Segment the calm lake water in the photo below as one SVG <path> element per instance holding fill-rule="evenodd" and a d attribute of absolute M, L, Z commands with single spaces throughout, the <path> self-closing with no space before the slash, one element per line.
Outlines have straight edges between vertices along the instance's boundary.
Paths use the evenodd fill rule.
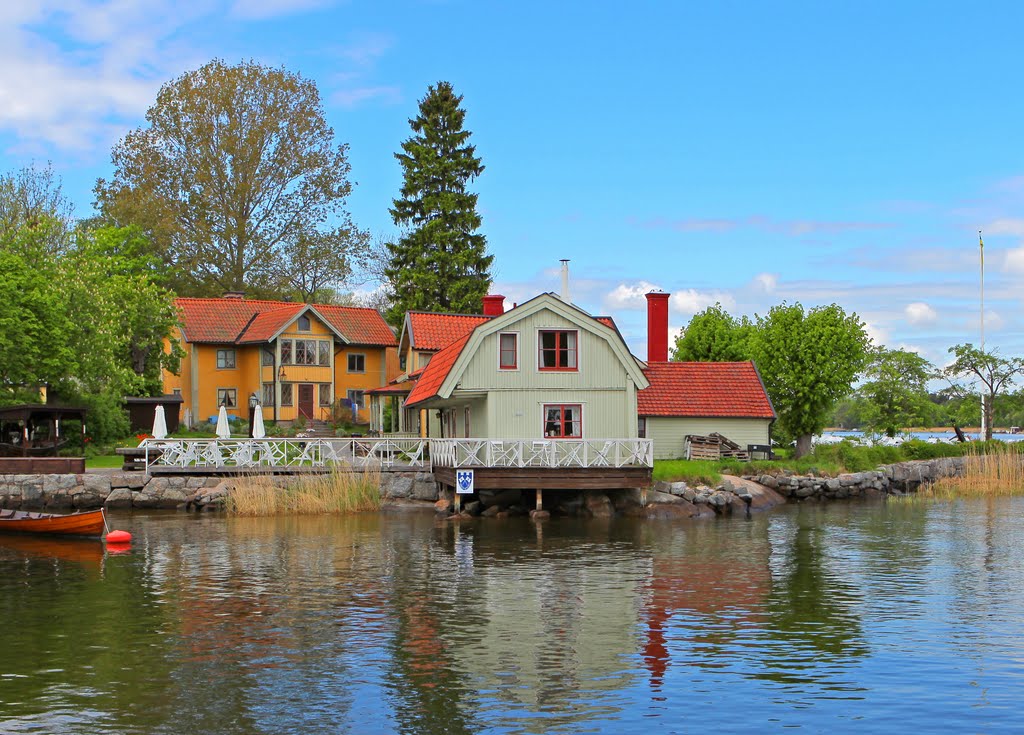
<path fill-rule="evenodd" d="M 100 544 L 0 539 L 0 613 L 6 633 L 0 657 L 0 733 L 657 733 L 690 732 L 1021 732 L 1024 725 L 1024 498 L 961 502 L 859 503 L 790 507 L 752 518 L 684 523 L 493 520 L 451 526 L 421 514 L 369 515 L 355 518 L 237 519 L 176 513 L 116 515 L 112 526 L 130 529 L 137 538 L 129 554 L 106 554 Z"/>

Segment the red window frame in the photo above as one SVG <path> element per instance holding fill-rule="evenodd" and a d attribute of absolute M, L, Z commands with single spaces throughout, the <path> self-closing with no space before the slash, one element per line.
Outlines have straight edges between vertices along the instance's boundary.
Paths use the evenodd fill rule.
<path fill-rule="evenodd" d="M 503 332 L 499 334 L 499 370 L 518 370 L 518 334 L 513 332 Z M 512 344 L 511 349 L 507 349 L 504 344 L 504 338 L 511 338 Z M 506 363 L 507 355 L 511 357 L 510 365 Z"/>
<path fill-rule="evenodd" d="M 538 331 L 538 370 L 543 371 L 579 371 L 579 330 L 557 330 L 547 329 Z M 555 334 L 555 347 L 544 348 L 544 335 Z M 554 355 L 554 366 L 545 366 L 544 353 L 550 353 Z M 569 347 L 568 334 L 575 334 L 574 345 Z M 564 351 L 566 359 L 566 364 L 561 366 L 559 358 Z"/>
<path fill-rule="evenodd" d="M 582 404 L 542 404 L 543 435 L 548 438 L 577 439 L 582 438 Z M 551 424 L 556 422 L 549 422 L 548 414 L 551 409 L 559 409 L 559 417 L 557 421 L 557 434 L 552 433 Z M 574 409 L 578 418 L 574 421 L 566 419 L 566 409 Z M 579 429 L 579 434 L 566 433 L 566 426 L 571 433 L 573 423 L 578 423 Z"/>

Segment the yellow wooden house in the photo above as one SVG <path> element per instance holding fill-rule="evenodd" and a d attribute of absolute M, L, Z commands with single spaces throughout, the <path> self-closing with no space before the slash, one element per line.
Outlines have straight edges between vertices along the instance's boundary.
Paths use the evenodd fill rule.
<path fill-rule="evenodd" d="M 176 300 L 180 315 L 179 326 L 174 335 L 185 352 L 178 374 L 164 373 L 164 391 L 182 395 L 185 420 L 190 426 L 215 416 L 223 404 L 231 415 L 247 418 L 250 395 L 255 394 L 261 401 L 266 421 L 329 421 L 343 416 L 359 424 L 370 421 L 364 391 L 386 384 L 398 375 L 397 339 L 377 310 L 366 308 L 247 299 L 236 295 L 213 299 L 183 298 Z"/>

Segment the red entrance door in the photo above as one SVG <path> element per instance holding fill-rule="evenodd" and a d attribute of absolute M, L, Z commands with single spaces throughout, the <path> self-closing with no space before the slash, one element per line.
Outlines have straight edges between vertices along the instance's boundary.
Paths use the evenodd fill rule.
<path fill-rule="evenodd" d="M 298 412 L 308 420 L 314 419 L 314 384 L 300 384 L 298 386 Z"/>

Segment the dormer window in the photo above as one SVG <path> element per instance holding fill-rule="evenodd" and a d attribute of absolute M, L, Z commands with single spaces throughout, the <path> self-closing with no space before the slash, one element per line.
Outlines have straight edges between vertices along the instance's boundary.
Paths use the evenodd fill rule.
<path fill-rule="evenodd" d="M 538 366 L 540 370 L 549 370 L 574 371 L 578 369 L 578 332 L 574 330 L 541 330 L 538 334 Z"/>
<path fill-rule="evenodd" d="M 305 315 L 298 317 L 297 323 L 297 327 L 298 331 L 307 332 L 311 331 L 311 322 L 309 317 Z"/>

